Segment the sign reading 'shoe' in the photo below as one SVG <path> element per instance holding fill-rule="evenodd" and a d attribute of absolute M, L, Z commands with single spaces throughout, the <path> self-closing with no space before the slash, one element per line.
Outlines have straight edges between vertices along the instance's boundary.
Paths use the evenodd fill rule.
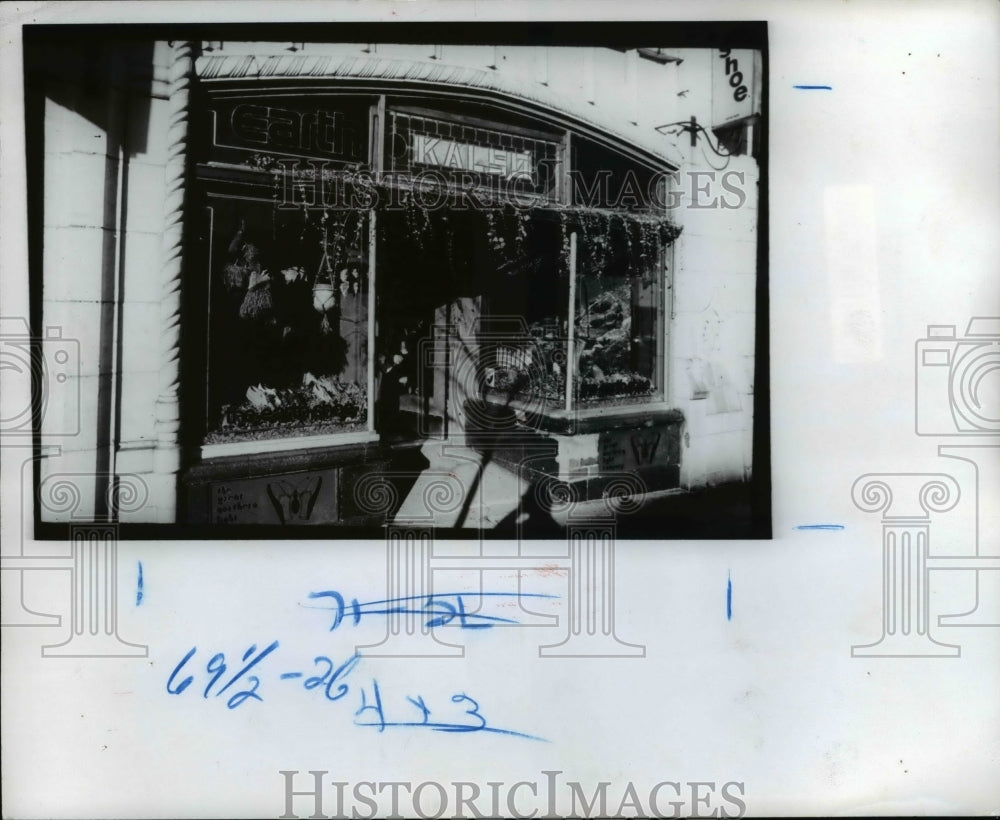
<path fill-rule="evenodd" d="M 718 49 L 713 59 L 712 106 L 712 126 L 717 127 L 733 123 L 760 113 L 761 59 L 760 53 L 752 50 L 728 49 Z"/>

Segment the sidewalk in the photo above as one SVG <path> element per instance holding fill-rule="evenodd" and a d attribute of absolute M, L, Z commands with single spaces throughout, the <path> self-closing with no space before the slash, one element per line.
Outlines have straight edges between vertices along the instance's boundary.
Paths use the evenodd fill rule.
<path fill-rule="evenodd" d="M 413 484 L 394 517 L 395 522 L 432 520 L 436 529 L 479 530 L 494 537 L 512 537 L 519 529 L 530 538 L 561 537 L 570 511 L 555 504 L 549 507 L 537 498 L 532 485 L 509 468 L 489 459 L 484 463 L 484 454 L 464 444 L 436 440 L 423 443 L 419 451 L 429 464 Z M 676 489 L 650 493 L 630 505 L 634 511 L 616 515 L 616 531 L 619 538 L 693 539 L 769 538 L 767 504 L 756 505 L 765 512 L 755 517 L 755 486 L 743 483 L 688 491 Z M 606 501 L 600 499 L 571 504 L 573 519 L 607 518 L 611 509 Z"/>

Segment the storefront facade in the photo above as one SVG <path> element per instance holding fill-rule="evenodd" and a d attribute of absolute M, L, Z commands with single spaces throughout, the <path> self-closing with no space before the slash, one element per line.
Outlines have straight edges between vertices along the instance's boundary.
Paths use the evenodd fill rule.
<path fill-rule="evenodd" d="M 81 384 L 81 406 L 114 404 L 112 433 L 42 464 L 41 484 L 72 460 L 106 462 L 105 494 L 121 474 L 140 475 L 150 501 L 122 520 L 202 525 L 321 524 L 371 528 L 405 515 L 451 529 L 495 525 L 532 495 L 599 503 L 610 496 L 631 499 L 749 478 L 752 471 L 757 168 L 752 156 L 733 157 L 729 172 L 740 175 L 739 206 L 707 208 L 684 176 L 693 159 L 647 123 L 649 99 L 668 100 L 651 116 L 667 124 L 683 118 L 675 101 L 679 59 L 643 60 L 637 50 L 576 49 L 190 42 L 154 45 L 148 86 L 110 92 L 123 115 L 114 226 L 121 240 L 114 293 L 108 294 L 106 270 L 95 272 L 118 351 Z M 46 180 L 43 319 L 71 327 L 85 318 L 59 296 L 62 204 Z M 46 168 L 61 151 L 59 117 L 80 108 L 55 95 L 44 114 Z M 148 268 L 152 235 L 160 239 L 154 289 Z M 621 95 L 606 74 L 619 71 L 628 80 Z M 103 482 L 96 471 L 93 503 L 99 508 Z M 105 212 L 90 226 L 108 232 Z M 582 60 L 582 90 L 571 71 Z M 130 114 L 144 101 L 146 121 Z M 139 173 L 142 197 L 129 195 Z"/>

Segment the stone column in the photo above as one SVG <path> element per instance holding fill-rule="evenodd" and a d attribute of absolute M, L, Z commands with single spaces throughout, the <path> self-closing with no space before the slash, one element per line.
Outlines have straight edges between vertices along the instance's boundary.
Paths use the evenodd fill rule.
<path fill-rule="evenodd" d="M 183 256 L 191 87 L 194 77 L 195 44 L 190 41 L 179 41 L 172 44 L 173 58 L 170 74 L 170 110 L 167 137 L 168 147 L 160 276 L 160 353 L 156 418 L 156 439 L 153 484 L 157 520 L 164 523 L 175 522 L 177 515 L 177 476 L 180 466 L 179 430 L 180 424 L 179 389 L 180 376 L 181 290 Z"/>

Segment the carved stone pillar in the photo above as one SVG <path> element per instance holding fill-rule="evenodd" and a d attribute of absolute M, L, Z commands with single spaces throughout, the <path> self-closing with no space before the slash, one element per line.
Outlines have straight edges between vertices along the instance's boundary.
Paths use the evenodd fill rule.
<path fill-rule="evenodd" d="M 938 642 L 930 635 L 929 614 L 929 588 L 930 513 L 951 511 L 960 498 L 959 486 L 953 478 L 944 474 L 867 474 L 857 479 L 852 488 L 852 498 L 856 506 L 865 512 L 882 512 L 882 594 L 883 618 L 881 639 L 872 644 L 852 646 L 852 657 L 958 657 L 961 647 Z"/>
<path fill-rule="evenodd" d="M 167 131 L 168 152 L 165 172 L 166 178 L 160 276 L 160 350 L 158 392 L 156 403 L 156 446 L 154 452 L 154 491 L 158 522 L 172 522 L 176 520 L 177 504 L 177 475 L 180 465 L 179 437 L 180 415 L 179 403 L 181 311 L 181 291 L 190 111 L 190 93 L 194 75 L 195 43 L 188 41 L 174 42 L 170 78 L 169 122 Z"/>

